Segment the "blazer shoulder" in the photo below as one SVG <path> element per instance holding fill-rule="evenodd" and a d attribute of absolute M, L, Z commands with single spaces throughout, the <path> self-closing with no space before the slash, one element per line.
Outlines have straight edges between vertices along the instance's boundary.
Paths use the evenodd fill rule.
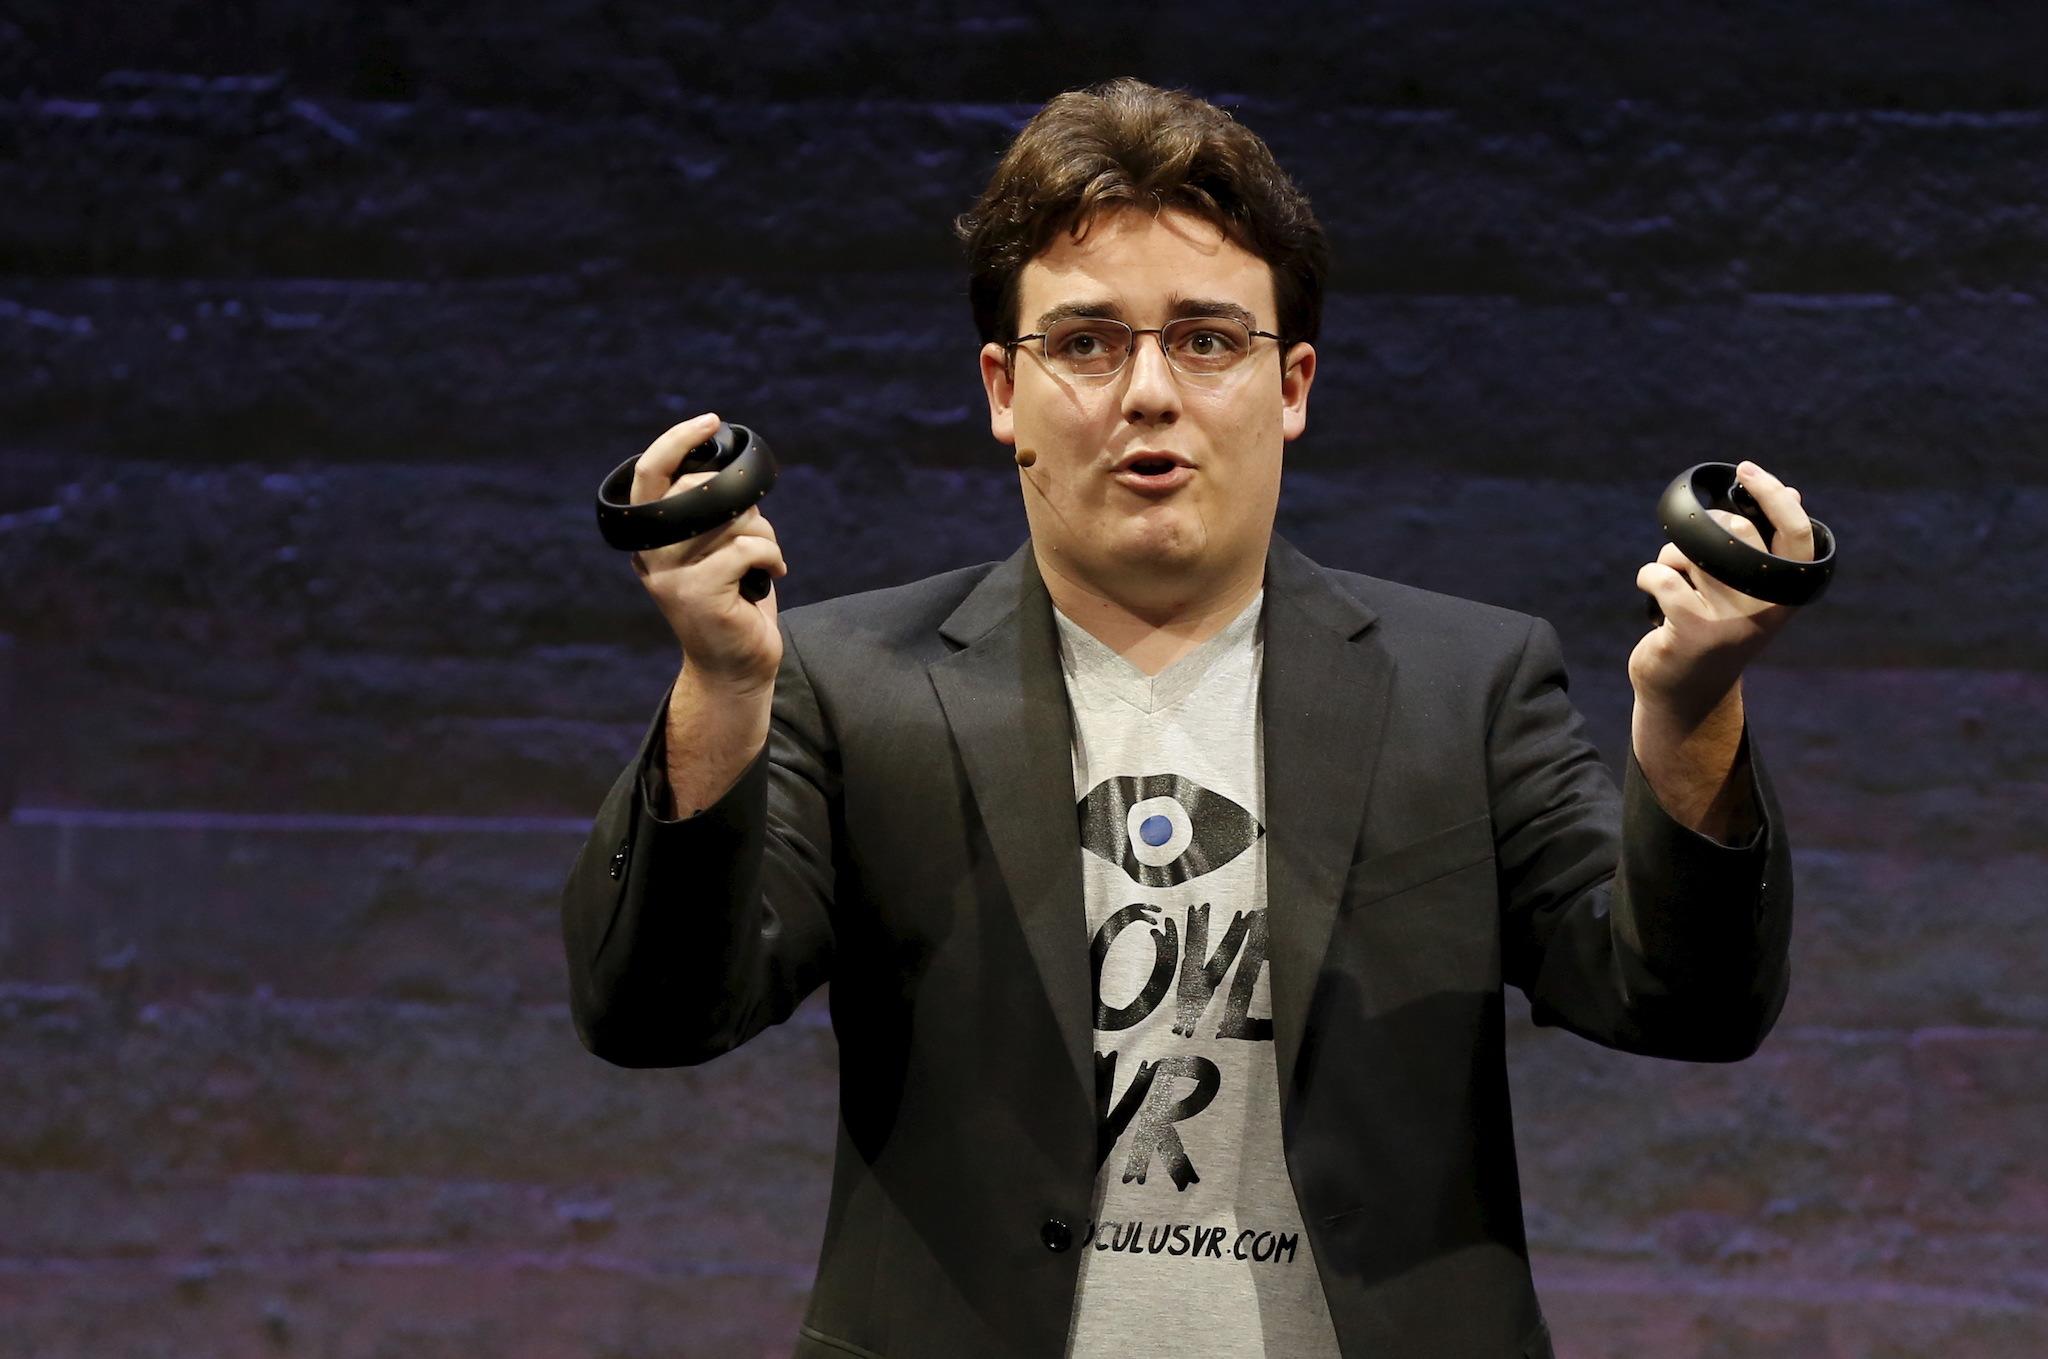
<path fill-rule="evenodd" d="M 1374 612 L 1389 637 L 1405 643 L 1427 639 L 1468 648 L 1519 648 L 1534 626 L 1547 624 L 1536 615 L 1476 600 L 1427 589 L 1361 573 L 1323 568 L 1334 585 Z"/>
<path fill-rule="evenodd" d="M 779 617 L 808 659 L 813 650 L 915 648 L 936 641 L 939 627 L 984 578 L 1001 563 L 991 561 L 944 572 L 900 585 L 852 593 L 792 608 Z"/>

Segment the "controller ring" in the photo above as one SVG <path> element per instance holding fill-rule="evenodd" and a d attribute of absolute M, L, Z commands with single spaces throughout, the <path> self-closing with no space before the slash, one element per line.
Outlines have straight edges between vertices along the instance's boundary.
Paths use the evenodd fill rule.
<path fill-rule="evenodd" d="M 720 527 L 760 501 L 776 482 L 778 467 L 766 442 L 746 426 L 722 424 L 714 435 L 684 456 L 677 475 L 708 470 L 718 473 L 711 480 L 685 491 L 639 504 L 630 503 L 631 488 L 639 456 L 626 459 L 604 479 L 597 494 L 596 511 L 600 532 L 609 545 L 622 551 L 647 551 L 681 542 Z"/>
<path fill-rule="evenodd" d="M 1760 551 L 1740 541 L 1707 512 L 1716 509 L 1739 514 L 1756 525 L 1767 547 L 1774 536 L 1773 526 L 1753 496 L 1739 483 L 1735 464 L 1710 462 L 1696 465 L 1673 479 L 1658 501 L 1658 517 L 1666 536 L 1689 560 L 1716 579 L 1746 595 L 1772 603 L 1797 606 L 1815 602 L 1827 588 L 1834 574 L 1837 547 L 1833 533 L 1819 520 L 1810 520 L 1816 556 L 1809 562 Z"/>

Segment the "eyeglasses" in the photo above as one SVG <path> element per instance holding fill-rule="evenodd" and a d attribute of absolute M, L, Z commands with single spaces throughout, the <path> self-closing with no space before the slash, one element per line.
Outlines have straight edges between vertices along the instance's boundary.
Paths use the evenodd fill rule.
<path fill-rule="evenodd" d="M 1063 320 L 1042 333 L 1020 336 L 1005 345 L 1007 358 L 1028 341 L 1040 341 L 1040 356 L 1057 372 L 1081 379 L 1104 379 L 1120 373 L 1129 360 L 1139 335 L 1157 335 L 1168 364 L 1181 375 L 1199 378 L 1215 377 L 1233 370 L 1250 354 L 1255 338 L 1280 339 L 1275 333 L 1255 330 L 1230 317 L 1182 317 L 1159 328 L 1136 329 L 1113 319 L 1082 317 Z"/>

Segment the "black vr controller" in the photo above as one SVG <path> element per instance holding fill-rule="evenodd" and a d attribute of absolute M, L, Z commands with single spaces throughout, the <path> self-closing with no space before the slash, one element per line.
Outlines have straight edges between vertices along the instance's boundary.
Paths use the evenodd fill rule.
<path fill-rule="evenodd" d="M 677 473 L 716 472 L 712 479 L 690 489 L 640 504 L 630 503 L 631 490 L 638 457 L 628 458 L 606 477 L 597 493 L 596 512 L 600 531 L 608 545 L 624 551 L 647 551 L 687 540 L 730 522 L 762 499 L 774 485 L 779 470 L 767 443 L 746 426 L 722 423 L 712 437 L 685 454 Z M 752 567 L 739 582 L 741 596 L 757 602 L 767 596 L 771 583 L 767 570 Z"/>
<path fill-rule="evenodd" d="M 1808 562 L 1756 550 L 1738 540 L 1707 512 L 1717 509 L 1741 515 L 1755 525 L 1768 549 L 1776 531 L 1761 506 L 1738 479 L 1734 464 L 1711 462 L 1694 466 L 1673 479 L 1658 501 L 1658 518 L 1667 537 L 1691 562 L 1733 589 L 1768 602 L 1796 606 L 1816 602 L 1832 580 L 1836 556 L 1835 537 L 1825 524 L 1811 519 L 1815 557 Z M 776 481 L 778 468 L 766 441 L 744 425 L 722 424 L 712 437 L 685 455 L 677 475 L 711 470 L 718 475 L 690 490 L 635 505 L 629 499 L 638 456 L 623 461 L 601 484 L 596 501 L 597 522 L 606 543 L 622 551 L 645 551 L 683 541 L 726 524 L 765 497 Z M 766 570 L 754 567 L 741 578 L 740 593 L 753 602 L 766 597 L 771 584 Z M 1646 608 L 1651 622 L 1662 623 L 1662 611 L 1652 598 Z"/>
<path fill-rule="evenodd" d="M 1708 512 L 1716 509 L 1741 515 L 1755 525 L 1768 549 L 1775 528 L 1750 491 L 1739 482 L 1735 464 L 1711 462 L 1689 468 L 1670 483 L 1658 501 L 1658 519 L 1667 537 L 1692 562 L 1712 577 L 1751 597 L 1778 604 L 1803 605 L 1816 601 L 1828 586 L 1835 568 L 1835 541 L 1832 532 L 1818 520 L 1811 520 L 1815 557 L 1810 563 L 1754 549 L 1735 537 Z M 1662 611 L 1652 598 L 1647 611 L 1652 622 L 1663 622 Z"/>

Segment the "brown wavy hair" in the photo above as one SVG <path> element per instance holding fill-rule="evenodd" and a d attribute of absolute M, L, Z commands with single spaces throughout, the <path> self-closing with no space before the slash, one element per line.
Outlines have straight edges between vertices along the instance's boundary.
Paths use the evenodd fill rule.
<path fill-rule="evenodd" d="M 1265 142 L 1224 110 L 1184 91 L 1168 91 L 1125 77 L 1056 96 L 1028 121 L 1007 149 L 974 208 L 956 218 L 953 229 L 968 253 L 970 304 L 982 341 L 1007 341 L 1017 335 L 1019 279 L 1023 268 L 1064 229 L 1080 240 L 1096 215 L 1129 205 L 1146 210 L 1182 209 L 1209 221 L 1240 247 L 1265 261 L 1273 274 L 1283 361 L 1287 345 L 1318 337 L 1328 259 L 1326 237 L 1307 200 L 1276 162 Z"/>

